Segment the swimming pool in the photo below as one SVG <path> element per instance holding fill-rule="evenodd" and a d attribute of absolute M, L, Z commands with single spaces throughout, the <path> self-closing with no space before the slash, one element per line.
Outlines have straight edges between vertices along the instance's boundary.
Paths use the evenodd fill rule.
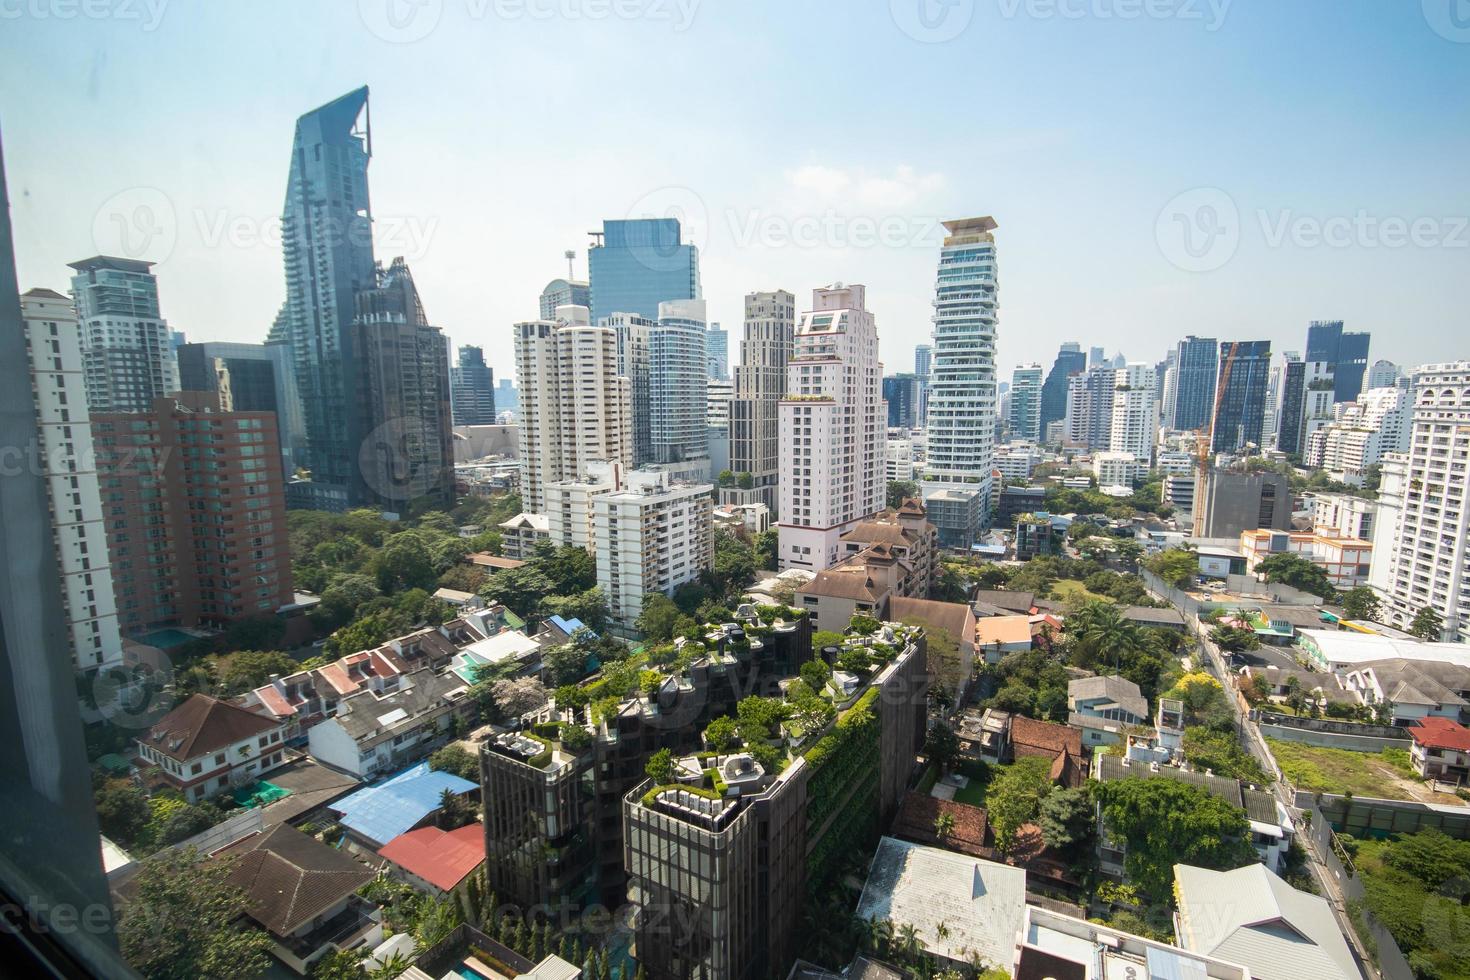
<path fill-rule="evenodd" d="M 455 969 L 455 973 L 465 980 L 491 980 L 487 977 L 465 963 L 461 963 Z"/>
<path fill-rule="evenodd" d="M 186 643 L 197 638 L 176 628 L 163 628 L 143 635 L 137 639 L 144 644 L 162 649 L 166 649 Z"/>

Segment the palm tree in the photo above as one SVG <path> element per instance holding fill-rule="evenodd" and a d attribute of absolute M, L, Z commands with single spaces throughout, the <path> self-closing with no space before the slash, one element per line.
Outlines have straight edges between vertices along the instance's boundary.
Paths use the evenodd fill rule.
<path fill-rule="evenodd" d="M 392 980 L 406 971 L 413 964 L 399 951 L 394 951 L 375 967 L 369 970 L 368 974 L 369 980 Z"/>
<path fill-rule="evenodd" d="M 924 947 L 918 936 L 916 928 L 910 923 L 905 923 L 899 927 L 897 935 L 897 950 L 905 961 L 912 962 Z"/>

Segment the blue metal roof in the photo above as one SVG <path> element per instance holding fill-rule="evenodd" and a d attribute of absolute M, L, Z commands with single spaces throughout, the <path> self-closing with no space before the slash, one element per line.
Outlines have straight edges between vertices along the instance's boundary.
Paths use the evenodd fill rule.
<path fill-rule="evenodd" d="M 557 615 L 552 615 L 549 620 L 552 624 L 569 636 L 573 634 L 579 629 L 586 628 L 584 624 L 578 618 L 565 619 Z"/>
<path fill-rule="evenodd" d="M 358 791 L 331 804 L 332 809 L 342 814 L 341 825 L 369 840 L 383 844 L 414 827 L 439 808 L 442 794 L 446 789 L 460 795 L 478 788 L 474 783 L 447 772 L 431 771 L 427 762 L 422 762 L 399 773 L 380 783 Z"/>

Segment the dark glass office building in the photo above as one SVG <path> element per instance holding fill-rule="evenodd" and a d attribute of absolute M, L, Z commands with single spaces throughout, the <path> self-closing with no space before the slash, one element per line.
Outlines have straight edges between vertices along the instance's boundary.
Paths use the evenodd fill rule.
<path fill-rule="evenodd" d="M 1324 362 L 1334 365 L 1334 402 L 1354 401 L 1361 394 L 1367 369 L 1371 335 L 1366 332 L 1343 332 L 1343 321 L 1311 321 L 1308 329 L 1306 362 Z"/>
<path fill-rule="evenodd" d="M 453 397 L 453 423 L 458 426 L 479 425 L 491 425 L 495 423 L 496 412 L 493 370 L 485 363 L 482 348 L 470 345 L 459 347 L 457 364 L 451 374 Z"/>
<path fill-rule="evenodd" d="M 1303 451 L 1301 443 L 1306 377 L 1306 362 L 1299 361 L 1289 361 L 1284 365 L 1281 383 L 1281 401 L 1277 416 L 1277 450 L 1290 455 L 1298 455 Z"/>
<path fill-rule="evenodd" d="M 1086 371 L 1086 355 L 1076 343 L 1062 346 L 1043 384 L 1040 407 L 1040 433 L 1044 440 L 1049 423 L 1065 419 L 1067 408 L 1068 378 Z"/>
<path fill-rule="evenodd" d="M 1271 356 L 1270 341 L 1221 342 L 1219 351 L 1220 363 L 1217 385 L 1221 390 L 1213 425 L 1212 449 L 1216 452 L 1233 452 L 1248 444 L 1262 446 L 1265 403 Z"/>
<path fill-rule="evenodd" d="M 915 374 L 900 374 L 884 377 L 882 384 L 883 396 L 887 406 L 887 425 L 892 428 L 914 429 L 920 426 L 920 380 Z"/>
<path fill-rule="evenodd" d="M 1188 431 L 1202 428 L 1208 424 L 1213 413 L 1219 362 L 1217 341 L 1213 338 L 1200 338 L 1190 335 L 1179 342 L 1175 362 L 1175 378 L 1173 412 L 1171 427 L 1177 430 Z"/>

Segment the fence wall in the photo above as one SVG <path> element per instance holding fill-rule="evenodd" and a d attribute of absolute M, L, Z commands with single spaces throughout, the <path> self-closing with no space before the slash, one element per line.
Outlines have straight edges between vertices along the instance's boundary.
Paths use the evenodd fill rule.
<path fill-rule="evenodd" d="M 1264 736 L 1311 745 L 1367 752 L 1378 752 L 1386 748 L 1408 748 L 1411 740 L 1405 729 L 1389 726 L 1363 724 L 1327 719 L 1300 718 L 1257 709 L 1251 712 L 1251 716 Z"/>
<path fill-rule="evenodd" d="M 1295 794 L 1295 805 L 1304 809 L 1313 806 L 1320 810 L 1334 831 L 1358 837 L 1384 838 L 1391 835 L 1415 833 L 1426 828 L 1435 828 L 1458 840 L 1470 840 L 1470 808 L 1361 797 L 1349 797 L 1333 794 L 1318 795 L 1299 790 Z"/>

